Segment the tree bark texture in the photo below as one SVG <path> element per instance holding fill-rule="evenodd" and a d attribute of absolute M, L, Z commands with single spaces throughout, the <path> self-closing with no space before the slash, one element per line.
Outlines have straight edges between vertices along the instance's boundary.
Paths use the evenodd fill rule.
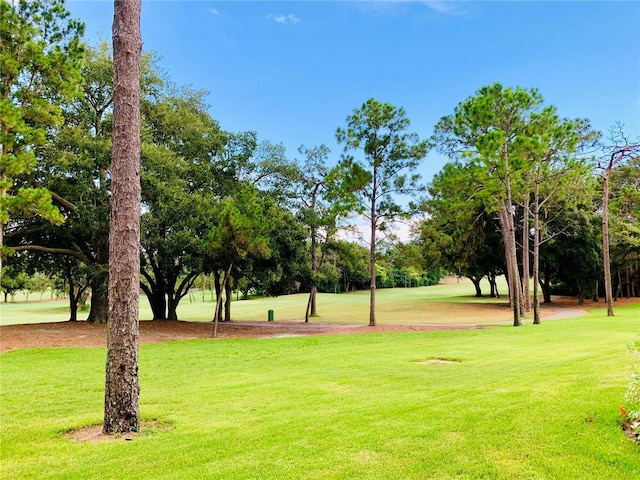
<path fill-rule="evenodd" d="M 551 292 L 551 282 L 550 265 L 548 261 L 543 263 L 544 268 L 543 269 L 544 271 L 542 280 L 540 284 L 542 290 L 543 298 L 543 303 L 548 304 L 552 303 Z M 596 291 L 597 293 L 597 286 Z"/>
<path fill-rule="evenodd" d="M 539 228 L 540 230 L 539 219 L 539 184 L 536 182 L 535 189 L 534 223 L 534 236 L 533 240 L 534 244 L 533 249 L 533 298 L 534 324 L 540 324 L 540 310 L 539 293 L 538 289 L 540 280 L 539 276 L 540 258 L 540 235 Z"/>
<path fill-rule="evenodd" d="M 530 206 L 528 200 L 528 191 L 525 195 L 522 229 L 523 227 L 522 236 L 522 283 L 523 285 L 522 290 L 523 294 L 522 298 L 523 306 L 523 311 L 527 312 L 531 311 L 530 282 L 530 268 L 529 227 Z"/>
<path fill-rule="evenodd" d="M 138 316 L 140 256 L 140 212 L 141 198 L 140 175 L 140 60 L 142 45 L 140 30 L 141 0 L 115 0 L 113 25 L 114 91 L 111 218 L 109 276 L 109 324 L 108 328 L 104 426 L 103 431 L 108 434 L 139 430 L 139 400 L 138 353 L 139 333 Z"/>
<path fill-rule="evenodd" d="M 166 296 L 162 290 L 158 292 L 153 292 L 151 295 L 147 294 L 148 299 L 151 307 L 153 316 L 153 320 L 167 320 L 167 303 Z"/>
<path fill-rule="evenodd" d="M 220 320 L 220 316 L 222 311 L 222 293 L 220 293 L 216 300 L 216 304 L 214 316 L 213 320 L 214 326 L 212 334 L 212 338 L 217 338 L 217 332 L 218 324 Z M 228 267 L 224 274 L 220 291 L 221 292 L 226 289 L 226 286 L 233 267 L 233 262 Z"/>
<path fill-rule="evenodd" d="M 481 282 L 483 277 L 479 277 L 469 276 L 468 278 L 471 280 L 474 286 L 475 290 L 475 297 L 482 297 L 482 295 Z"/>
<path fill-rule="evenodd" d="M 521 313 L 520 308 L 521 294 L 521 285 L 517 259 L 514 224 L 510 206 L 505 206 L 499 213 L 499 218 L 504 240 L 505 255 L 507 266 L 507 276 L 509 288 L 510 303 L 513 310 L 514 326 L 521 326 Z"/>
<path fill-rule="evenodd" d="M 493 298 L 500 298 L 500 295 L 497 287 L 496 276 L 495 272 L 489 272 L 487 276 L 490 286 L 490 297 Z"/>
<path fill-rule="evenodd" d="M 218 270 L 214 271 L 214 287 L 216 295 L 216 311 L 214 314 L 214 319 L 211 321 L 215 321 L 217 315 L 218 320 L 222 318 L 223 312 L 223 305 L 221 301 L 217 300 L 221 298 L 223 289 L 222 286 L 222 279 Z"/>
<path fill-rule="evenodd" d="M 370 217 L 371 215 L 370 236 L 370 303 L 369 326 L 376 326 L 376 315 L 375 311 L 376 307 L 376 271 L 375 267 L 376 259 L 376 231 L 377 227 L 376 216 L 376 203 L 375 192 L 377 192 L 377 172 L 374 167 L 373 178 L 373 187 L 371 196 Z"/>
<path fill-rule="evenodd" d="M 608 218 L 609 190 L 609 177 L 610 169 L 606 169 L 602 175 L 603 181 L 602 229 L 603 231 L 603 255 L 604 271 L 605 293 L 605 299 L 607 306 L 607 316 L 614 316 L 612 278 L 611 274 L 610 255 L 609 229 Z"/>
<path fill-rule="evenodd" d="M 92 279 L 90 283 L 91 289 L 90 310 L 87 322 L 92 323 L 108 323 L 108 312 L 109 308 L 108 303 L 108 291 L 107 280 L 104 275 L 99 275 Z"/>
<path fill-rule="evenodd" d="M 514 317 L 514 326 L 521 326 L 521 305 L 522 295 L 520 277 L 518 266 L 513 201 L 511 185 L 511 172 L 509 158 L 509 151 L 508 144 L 504 142 L 502 152 L 502 158 L 504 165 L 504 178 L 505 196 L 502 202 L 499 218 L 503 235 L 506 261 L 507 265 L 510 296 Z"/>
<path fill-rule="evenodd" d="M 231 282 L 232 278 L 228 279 L 225 288 L 224 316 L 223 321 L 227 322 L 231 321 L 231 306 L 233 291 Z"/>
<path fill-rule="evenodd" d="M 312 281 L 312 285 L 309 298 L 308 306 L 305 315 L 305 323 L 309 322 L 309 316 L 317 316 L 316 295 L 317 288 L 316 286 L 318 269 L 317 258 L 317 229 L 314 224 L 311 229 L 311 259 Z M 312 207 L 315 211 L 317 188 L 319 187 L 316 187 L 313 194 Z"/>

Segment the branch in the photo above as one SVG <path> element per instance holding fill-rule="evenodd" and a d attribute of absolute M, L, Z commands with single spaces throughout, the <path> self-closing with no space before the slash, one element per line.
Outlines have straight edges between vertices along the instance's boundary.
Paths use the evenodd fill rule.
<path fill-rule="evenodd" d="M 77 259 L 86 265 L 91 265 L 93 262 L 87 257 L 83 254 L 77 251 L 69 249 L 61 248 L 57 248 L 34 245 L 24 245 L 26 246 L 9 247 L 16 251 L 34 251 L 59 255 L 66 255 L 71 256 Z"/>
<path fill-rule="evenodd" d="M 65 199 L 56 193 L 52 191 L 50 191 L 51 196 L 53 201 L 60 206 L 62 206 L 68 210 L 72 212 L 75 212 L 77 208 L 74 204 Z"/>
<path fill-rule="evenodd" d="M 155 280 L 144 268 L 141 268 L 141 273 L 142 275 L 146 280 L 149 285 L 149 289 L 155 290 L 157 287 Z M 143 289 L 148 296 L 150 296 L 150 291 L 148 294 L 146 291 L 143 286 Z M 140 282 L 141 286 L 145 285 L 142 281 Z"/>
<path fill-rule="evenodd" d="M 148 298 L 151 298 L 152 296 L 152 291 L 145 283 L 141 281 L 140 283 L 140 287 Z"/>
<path fill-rule="evenodd" d="M 539 244 L 542 245 L 553 239 L 558 236 L 565 234 L 566 231 L 570 228 L 569 226 L 565 226 L 559 231 L 553 233 L 545 234 L 543 238 L 540 238 Z"/>
<path fill-rule="evenodd" d="M 193 272 L 183 279 L 178 288 L 176 292 L 179 296 L 180 299 L 186 295 L 193 284 L 199 273 L 200 272 Z"/>

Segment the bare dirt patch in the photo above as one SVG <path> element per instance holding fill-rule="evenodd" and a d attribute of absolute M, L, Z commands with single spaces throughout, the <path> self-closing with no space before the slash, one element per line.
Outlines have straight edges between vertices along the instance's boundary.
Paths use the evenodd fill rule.
<path fill-rule="evenodd" d="M 414 362 L 416 363 L 424 365 L 438 365 L 451 364 L 460 363 L 460 360 L 454 360 L 439 358 L 434 358 L 432 359 L 421 360 Z"/>
<path fill-rule="evenodd" d="M 108 441 L 132 441 L 142 435 L 147 435 L 160 430 L 169 430 L 171 426 L 153 419 L 149 420 L 142 420 L 140 428 L 140 432 L 130 432 L 119 434 L 115 434 L 111 435 L 103 433 L 103 425 L 93 425 L 68 431 L 63 434 L 64 437 L 75 442 L 82 443 L 94 443 Z"/>
<path fill-rule="evenodd" d="M 21 348 L 52 347 L 106 347 L 106 325 L 83 322 L 61 322 L 52 323 L 0 326 L 0 353 Z M 476 328 L 475 325 L 434 326 L 426 325 L 379 325 L 375 327 L 331 324 L 287 322 L 259 322 L 225 322 L 218 325 L 218 338 L 267 338 L 310 335 L 358 334 L 403 331 L 454 330 Z M 211 338 L 213 327 L 211 323 L 172 321 L 142 321 L 140 325 L 140 344 L 147 344 L 178 340 L 201 339 Z"/>
<path fill-rule="evenodd" d="M 485 324 L 464 323 L 447 325 L 441 324 L 380 324 L 376 326 L 335 324 L 312 322 L 306 324 L 302 322 L 232 322 L 219 323 L 218 330 L 218 338 L 266 338 L 315 335 L 358 334 L 408 331 L 461 330 L 487 328 Z M 0 353 L 21 348 L 52 347 L 106 347 L 106 325 L 83 322 L 61 322 L 33 324 L 0 326 Z M 141 321 L 140 326 L 140 344 L 147 344 L 178 340 L 199 339 L 211 338 L 214 324 L 205 322 L 165 321 Z M 552 304 L 543 306 L 542 313 L 543 320 L 573 317 L 585 313 L 588 308 L 606 308 L 604 302 L 587 301 L 584 305 L 578 306 L 575 298 L 563 297 L 554 300 Z M 466 304 L 458 305 L 455 319 L 460 322 L 470 321 L 465 313 L 468 309 L 477 311 L 477 306 Z M 616 307 L 640 302 L 639 298 L 616 300 Z M 447 318 L 447 314 L 443 311 L 443 318 Z"/>
<path fill-rule="evenodd" d="M 63 436 L 75 442 L 81 443 L 83 442 L 90 443 L 94 443 L 106 441 L 127 440 L 132 440 L 139 435 L 135 432 L 128 433 L 124 435 L 108 435 L 103 433 L 103 425 L 97 425 L 95 426 L 91 426 L 71 431 L 64 434 Z"/>

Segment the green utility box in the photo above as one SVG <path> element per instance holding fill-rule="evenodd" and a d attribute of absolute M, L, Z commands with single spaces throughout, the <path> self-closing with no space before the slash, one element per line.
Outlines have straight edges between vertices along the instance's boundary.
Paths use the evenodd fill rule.
<path fill-rule="evenodd" d="M 274 320 L 274 311 L 272 310 L 268 310 L 268 320 L 269 322 L 273 322 Z"/>

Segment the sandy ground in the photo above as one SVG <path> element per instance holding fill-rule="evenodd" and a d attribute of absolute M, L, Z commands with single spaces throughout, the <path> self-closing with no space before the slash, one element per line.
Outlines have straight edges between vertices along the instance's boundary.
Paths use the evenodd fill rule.
<path fill-rule="evenodd" d="M 106 347 L 106 324 L 90 324 L 86 322 L 61 322 L 53 323 L 0 326 L 0 352 L 21 348 L 44 347 Z M 219 323 L 216 336 L 221 339 L 228 338 L 267 338 L 308 335 L 347 334 L 416 330 L 430 330 L 478 328 L 474 325 L 436 326 L 424 325 L 379 325 L 375 327 L 316 323 L 272 322 L 259 322 L 237 322 Z M 140 325 L 140 343 L 144 344 L 212 337 L 213 323 L 173 321 L 142 321 Z"/>
<path fill-rule="evenodd" d="M 339 334 L 358 334 L 405 331 L 454 330 L 488 328 L 487 325 L 478 324 L 438 325 L 433 324 L 409 325 L 388 325 L 380 324 L 375 327 L 321 323 L 313 321 L 307 324 L 300 322 L 232 322 L 220 323 L 218 327 L 218 338 L 269 338 L 289 336 Z M 23 325 L 0 326 L 0 353 L 15 349 L 39 347 L 106 347 L 106 325 L 92 324 L 85 322 L 61 322 Z M 211 338 L 213 327 L 212 323 L 174 321 L 142 321 L 140 325 L 140 344 L 146 344 L 177 340 L 204 338 Z M 598 303 L 588 302 L 582 306 L 578 306 L 574 298 L 562 298 L 542 307 L 542 321 L 579 316 L 585 313 L 587 308 L 604 308 L 602 301 Z M 474 309 L 472 305 L 460 304 L 456 316 L 464 323 L 465 309 Z M 640 302 L 640 298 L 617 300 L 616 306 Z"/>

